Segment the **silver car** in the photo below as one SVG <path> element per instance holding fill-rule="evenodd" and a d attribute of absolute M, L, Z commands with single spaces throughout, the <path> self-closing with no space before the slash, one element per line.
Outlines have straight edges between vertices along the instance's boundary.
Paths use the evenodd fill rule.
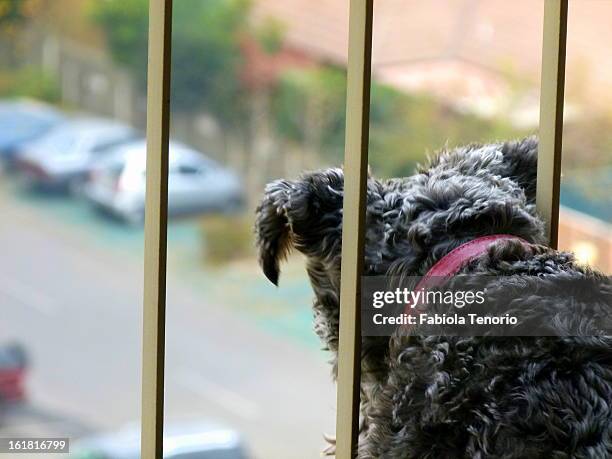
<path fill-rule="evenodd" d="M 112 120 L 92 118 L 80 118 L 65 122 L 38 139 L 24 145 L 17 154 L 16 165 L 18 169 L 31 185 L 62 189 L 78 187 L 87 177 L 93 163 L 109 152 L 115 147 L 121 144 L 141 137 L 138 132 L 126 125 Z"/>
<path fill-rule="evenodd" d="M 64 121 L 65 118 L 62 113 L 49 105 L 32 100 L 21 100 L 0 100 L 0 162 L 7 166 L 12 167 L 16 155 L 22 145 L 44 135 Z"/>
<path fill-rule="evenodd" d="M 213 212 L 229 213 L 238 210 L 242 205 L 244 199 L 242 185 L 237 175 L 198 152 L 180 143 L 171 141 L 169 151 L 168 210 L 170 215 L 188 215 Z M 96 164 L 84 189 L 85 196 L 95 207 L 105 210 L 120 217 L 129 223 L 140 224 L 144 218 L 146 175 L 146 141 L 142 140 L 120 146 L 111 154 Z"/>
<path fill-rule="evenodd" d="M 180 423 L 170 422 L 164 429 L 164 442 L 163 459 L 247 459 L 244 445 L 240 436 L 236 431 L 217 425 L 206 422 L 202 423 L 184 422 Z M 70 457 L 76 459 L 137 459 L 141 458 L 140 449 L 140 429 L 138 425 L 134 424 L 125 427 L 117 432 L 90 437 L 79 440 L 71 449 Z"/>

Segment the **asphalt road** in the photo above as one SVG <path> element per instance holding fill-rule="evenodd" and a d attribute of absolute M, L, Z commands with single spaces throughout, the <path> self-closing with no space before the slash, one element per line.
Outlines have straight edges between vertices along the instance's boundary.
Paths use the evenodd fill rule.
<path fill-rule="evenodd" d="M 26 345 L 32 360 L 32 368 L 28 378 L 29 404 L 8 414 L 0 429 L 0 435 L 46 435 L 69 436 L 73 439 L 92 433 L 113 430 L 140 417 L 140 368 L 142 293 L 142 241 L 136 236 L 124 244 L 101 236 L 100 232 L 49 210 L 45 204 L 16 198 L 11 187 L 4 185 L 0 189 L 0 342 L 15 339 Z M 317 458 L 324 445 L 322 432 L 333 432 L 335 395 L 325 354 L 282 333 L 274 333 L 241 309 L 249 310 L 249 303 L 230 308 L 206 295 L 206 287 L 197 287 L 198 271 L 186 276 L 183 269 L 169 269 L 166 376 L 166 420 L 211 419 L 233 427 L 244 435 L 248 447 L 256 458 Z M 228 284 L 228 290 L 245 288 L 238 282 Z"/>

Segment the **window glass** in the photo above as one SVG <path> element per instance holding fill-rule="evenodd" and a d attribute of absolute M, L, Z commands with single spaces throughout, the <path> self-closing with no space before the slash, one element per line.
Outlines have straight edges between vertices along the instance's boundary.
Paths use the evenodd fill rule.
<path fill-rule="evenodd" d="M 612 199 L 610 191 L 612 187 L 612 121 L 610 81 L 612 74 L 606 64 L 610 51 L 604 44 L 609 28 L 606 19 L 612 12 L 612 3 L 593 0 L 578 1 L 570 0 L 569 5 L 564 128 L 559 239 L 559 248 L 574 252 L 578 260 L 598 268 L 606 273 L 612 273 Z"/>
<path fill-rule="evenodd" d="M 191 147 L 206 166 L 205 178 L 188 193 L 186 183 L 177 181 L 173 193 L 168 249 L 168 281 L 166 383 L 166 423 L 208 421 L 218 423 L 240 435 L 247 456 L 271 458 L 318 457 L 326 445 L 322 434 L 335 431 L 335 390 L 328 363 L 330 355 L 323 351 L 313 329 L 312 293 L 301 256 L 294 252 L 283 265 L 278 289 L 266 279 L 258 265 L 253 229 L 256 208 L 262 198 L 266 184 L 280 178 L 295 180 L 302 172 L 342 163 L 346 82 L 343 62 L 328 66 L 329 59 L 307 47 L 315 33 L 317 21 L 325 24 L 327 36 L 344 37 L 348 0 L 332 1 L 330 10 L 316 2 L 301 5 L 270 1 L 238 2 L 209 2 L 197 0 L 174 2 L 172 53 L 171 138 Z M 186 161 L 180 165 L 180 172 L 193 172 L 197 162 Z M 334 51 L 346 54 L 346 41 L 340 38 Z M 302 35 L 302 26 L 308 22 L 314 25 Z"/>
<path fill-rule="evenodd" d="M 371 99 L 370 142 L 370 161 L 375 175 L 387 177 L 412 175 L 416 164 L 425 162 L 427 156 L 443 149 L 475 143 L 489 143 L 526 137 L 537 133 L 539 120 L 539 94 L 542 40 L 543 1 L 522 0 L 510 2 L 499 0 L 464 2 L 446 0 L 435 4 L 421 0 L 377 0 L 374 5 L 373 44 L 373 79 Z"/>
<path fill-rule="evenodd" d="M 113 179 L 120 170 L 112 163 L 109 174 L 92 175 L 93 164 L 88 163 L 82 168 L 75 162 L 52 160 L 86 144 L 82 121 L 97 118 L 110 119 L 138 129 L 145 126 L 145 95 L 112 57 L 102 28 L 102 5 L 111 2 L 85 2 L 78 0 L 24 0 L 0 2 L 0 170 L 0 253 L 0 314 L 0 437 L 70 437 L 71 447 L 81 440 L 96 449 L 94 436 L 109 433 L 110 450 L 117 450 L 122 426 L 140 419 L 140 389 L 143 257 L 142 227 L 123 218 L 139 210 L 137 198 L 123 194 L 124 208 L 114 207 L 113 198 L 120 192 Z M 26 358 L 1 358 L 4 351 L 17 348 Z M 147 34 L 140 35 L 146 60 Z M 130 0 L 120 7 L 125 10 L 139 2 Z M 24 156 L 29 157 L 30 167 L 21 167 Z M 92 187 L 89 179 L 101 180 L 100 186 Z M 3 135 L 20 130 L 20 136 Z"/>
<path fill-rule="evenodd" d="M 336 396 L 326 352 L 313 331 L 312 292 L 302 256 L 292 252 L 282 264 L 278 289 L 261 273 L 252 235 L 256 211 L 268 183 L 281 178 L 294 180 L 304 172 L 343 164 L 349 0 L 318 2 L 182 0 L 174 3 L 171 140 L 192 147 L 204 165 L 171 162 L 170 172 L 191 175 L 206 169 L 206 188 L 173 195 L 168 235 L 166 430 L 211 432 L 219 424 L 240 438 L 240 447 L 256 458 L 317 457 L 326 445 L 322 433 L 334 433 Z M 6 320 L 0 321 L 0 373 L 18 369 L 19 377 L 8 391 L 0 387 L 0 436 L 66 436 L 86 443 L 105 433 L 112 449 L 121 442 L 121 426 L 139 421 L 143 259 L 144 163 L 133 163 L 139 179 L 119 180 L 124 161 L 108 163 L 98 178 L 91 163 L 76 174 L 86 184 L 75 188 L 64 173 L 21 168 L 19 157 L 34 148 L 40 156 L 73 150 L 82 134 L 73 126 L 58 127 L 54 131 L 34 129 L 31 137 L 5 143 L 1 134 L 0 227 L 0 300 Z M 536 134 L 538 128 L 543 0 L 469 2 L 412 0 L 376 0 L 374 17 L 370 136 L 370 165 L 376 177 L 406 177 L 432 152 L 474 142 L 491 142 Z M 64 118 L 107 117 L 142 131 L 146 124 L 147 0 L 107 0 L 102 2 L 21 0 L 17 20 L 6 28 L 0 7 L 0 132 L 25 127 L 28 119 L 3 115 L 12 109 L 3 103 L 17 96 L 41 101 Z M 572 0 L 570 10 L 560 245 L 575 251 L 581 260 L 610 271 L 610 140 L 605 39 L 612 1 Z M 234 454 L 229 447 L 215 456 Z M 114 138 L 102 147 L 117 147 Z"/>

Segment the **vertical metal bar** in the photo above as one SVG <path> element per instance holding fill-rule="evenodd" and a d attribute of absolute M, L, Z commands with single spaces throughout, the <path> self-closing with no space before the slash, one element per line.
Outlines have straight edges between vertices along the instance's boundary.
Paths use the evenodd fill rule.
<path fill-rule="evenodd" d="M 142 361 L 142 414 L 141 457 L 147 459 L 161 459 L 163 448 L 165 327 L 166 289 L 167 203 L 170 82 L 172 0 L 149 0 L 149 29 L 147 107 L 147 139 L 144 272 L 143 338 Z"/>
<path fill-rule="evenodd" d="M 540 133 L 537 175 L 536 206 L 539 214 L 544 219 L 550 247 L 557 248 L 558 241 L 559 205 L 562 150 L 563 115 L 564 98 L 568 0 L 545 0 L 544 13 L 540 113 Z"/>
<path fill-rule="evenodd" d="M 361 340 L 360 319 L 360 302 L 361 276 L 363 272 L 369 126 L 373 0 L 351 0 L 350 5 L 347 83 L 346 132 L 344 170 L 345 178 L 344 189 L 342 248 L 339 346 L 338 365 L 336 443 L 336 458 L 347 459 L 355 456 L 357 449 L 359 424 Z"/>

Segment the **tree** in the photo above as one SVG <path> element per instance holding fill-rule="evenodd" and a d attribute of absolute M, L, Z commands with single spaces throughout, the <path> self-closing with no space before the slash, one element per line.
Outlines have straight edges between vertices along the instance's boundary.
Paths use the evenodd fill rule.
<path fill-rule="evenodd" d="M 239 78 L 239 68 L 241 64 L 240 41 L 247 31 L 248 0 L 181 0 L 174 3 L 173 13 L 171 98 L 173 109 L 180 111 L 205 110 L 214 115 L 221 124 L 229 125 L 237 123 L 237 110 L 241 105 L 242 90 Z M 92 7 L 92 18 L 102 27 L 114 60 L 131 72 L 143 91 L 146 86 L 148 15 L 148 0 L 108 0 L 93 2 Z"/>
<path fill-rule="evenodd" d="M 488 120 L 472 115 L 460 113 L 424 95 L 406 94 L 386 85 L 373 81 L 371 89 L 369 150 L 369 159 L 375 173 L 380 176 L 404 176 L 411 175 L 416 164 L 423 161 L 427 152 L 435 151 L 446 146 L 460 145 L 477 141 L 485 142 L 514 137 L 523 134 L 498 120 Z M 343 161 L 346 87 L 345 71 L 334 66 L 287 71 L 282 77 L 275 95 L 275 127 L 279 137 L 308 151 L 316 151 L 326 164 L 339 164 Z"/>
<path fill-rule="evenodd" d="M 18 29 L 24 26 L 25 24 L 39 13 L 44 5 L 43 0 L 2 0 L 0 3 L 0 33 L 4 35 L 12 35 L 16 33 Z"/>
<path fill-rule="evenodd" d="M 346 78 L 344 69 L 330 66 L 298 65 L 288 70 L 285 62 L 274 60 L 274 54 L 283 50 L 283 23 L 269 22 L 259 31 L 248 26 L 249 0 L 178 0 L 174 3 L 172 65 L 172 106 L 177 111 L 205 111 L 213 115 L 222 127 L 226 142 L 242 139 L 230 148 L 233 156 L 237 150 L 244 168 L 259 180 L 263 179 L 269 166 L 279 166 L 288 149 L 316 159 L 311 164 L 340 164 L 343 158 L 346 99 Z M 371 90 L 370 145 L 370 161 L 376 173 L 383 176 L 409 175 L 417 162 L 422 160 L 425 153 L 445 146 L 514 136 L 516 132 L 503 123 L 460 113 L 425 96 L 405 94 L 389 86 L 373 82 Z M 148 0 L 95 0 L 93 18 L 104 30 L 113 58 L 131 71 L 144 90 L 146 80 L 147 20 Z"/>
<path fill-rule="evenodd" d="M 103 30 L 111 54 L 115 62 L 125 67 L 130 71 L 142 90 L 146 89 L 146 84 L 148 37 L 148 0 L 113 0 L 99 1 L 93 0 L 91 4 L 91 17 Z"/>
<path fill-rule="evenodd" d="M 42 11 L 45 6 L 44 0 L 0 0 L 0 41 L 4 44 L 2 47 L 7 60 L 10 65 L 17 65 L 17 44 L 19 33 L 26 25 Z"/>
<path fill-rule="evenodd" d="M 346 80 L 344 71 L 334 67 L 322 67 L 316 68 L 286 71 L 281 77 L 274 95 L 273 114 L 276 131 L 281 138 L 291 143 L 315 152 L 332 162 L 342 158 L 344 139 L 346 88 Z"/>

